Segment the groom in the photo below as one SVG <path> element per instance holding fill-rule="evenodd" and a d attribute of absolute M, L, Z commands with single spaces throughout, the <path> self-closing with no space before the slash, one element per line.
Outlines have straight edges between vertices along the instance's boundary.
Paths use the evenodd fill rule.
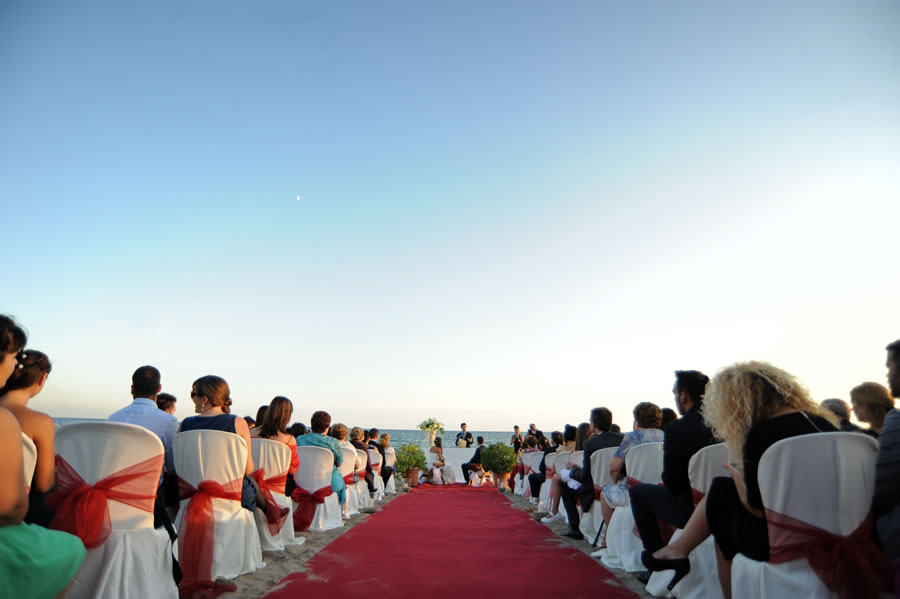
<path fill-rule="evenodd" d="M 481 454 L 484 447 L 484 440 L 483 436 L 478 436 L 477 441 L 478 445 L 475 453 L 469 462 L 461 464 L 464 482 L 468 485 L 470 472 L 482 470 L 481 461 Z"/>

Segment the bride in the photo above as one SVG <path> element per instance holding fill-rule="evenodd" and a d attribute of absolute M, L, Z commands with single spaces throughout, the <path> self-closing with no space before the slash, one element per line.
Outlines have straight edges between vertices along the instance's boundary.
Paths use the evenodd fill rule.
<path fill-rule="evenodd" d="M 432 456 L 431 467 L 424 476 L 430 476 L 430 481 L 425 481 L 437 485 L 453 484 L 456 482 L 452 467 L 446 467 L 443 456 L 442 441 L 441 437 L 435 437 L 434 444 L 430 449 Z"/>

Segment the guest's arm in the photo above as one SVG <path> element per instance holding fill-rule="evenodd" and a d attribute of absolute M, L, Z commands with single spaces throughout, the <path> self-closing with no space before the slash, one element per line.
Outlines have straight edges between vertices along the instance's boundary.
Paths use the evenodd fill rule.
<path fill-rule="evenodd" d="M 872 509 L 876 516 L 889 511 L 900 502 L 900 410 L 894 409 L 887 414 L 878 440 L 879 444 L 879 452 L 876 463 L 875 480 L 875 486 Z"/>
<path fill-rule="evenodd" d="M 625 462 L 624 458 L 614 457 L 610 463 L 609 469 L 609 473 L 613 482 L 617 482 L 621 477 L 625 466 Z"/>
<path fill-rule="evenodd" d="M 37 451 L 37 460 L 32 485 L 41 492 L 46 493 L 55 485 L 55 448 L 54 443 L 55 427 L 51 417 L 45 414 L 37 414 L 32 426 L 34 431 L 33 441 Z"/>
<path fill-rule="evenodd" d="M 247 460 L 245 468 L 245 475 L 249 475 L 253 472 L 254 468 L 251 449 L 251 439 L 247 423 L 243 418 L 235 417 L 234 425 L 236 434 L 242 437 L 246 443 L 247 451 Z"/>
<path fill-rule="evenodd" d="M 28 509 L 28 496 L 25 489 L 24 472 L 24 462 L 22 445 L 21 430 L 14 416 L 7 410 L 0 407 L 0 456 L 4 456 L 0 461 L 0 526 L 15 525 L 21 523 Z"/>

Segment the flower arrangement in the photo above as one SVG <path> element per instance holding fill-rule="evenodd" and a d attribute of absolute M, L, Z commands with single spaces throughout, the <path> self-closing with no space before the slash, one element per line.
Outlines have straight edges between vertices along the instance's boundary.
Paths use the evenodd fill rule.
<path fill-rule="evenodd" d="M 427 431 L 431 431 L 437 434 L 443 434 L 445 429 L 443 423 L 440 422 L 433 418 L 428 418 L 419 424 L 418 427 L 420 430 Z"/>
<path fill-rule="evenodd" d="M 426 459 L 422 450 L 416 444 L 406 444 L 396 450 L 396 470 L 402 476 L 406 476 L 409 471 L 415 469 L 424 470 L 426 466 Z"/>

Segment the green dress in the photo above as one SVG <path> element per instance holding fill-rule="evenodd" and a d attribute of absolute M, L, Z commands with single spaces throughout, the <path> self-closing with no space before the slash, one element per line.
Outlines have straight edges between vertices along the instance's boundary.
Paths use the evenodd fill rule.
<path fill-rule="evenodd" d="M 35 525 L 21 523 L 17 525 L 0 527 L 0 597 L 27 597 L 35 599 L 53 598 L 63 591 L 79 569 L 86 556 L 86 550 L 80 538 L 67 533 L 48 529 Z"/>

